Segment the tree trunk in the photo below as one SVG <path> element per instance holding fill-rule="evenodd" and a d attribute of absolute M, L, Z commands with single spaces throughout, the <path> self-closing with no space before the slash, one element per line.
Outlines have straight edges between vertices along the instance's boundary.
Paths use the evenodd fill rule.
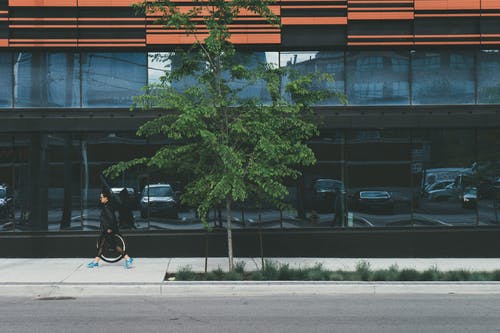
<path fill-rule="evenodd" d="M 231 273 L 233 270 L 233 255 L 232 236 L 231 215 L 231 198 L 227 196 L 226 201 L 226 214 L 227 230 L 228 250 L 229 270 Z"/>

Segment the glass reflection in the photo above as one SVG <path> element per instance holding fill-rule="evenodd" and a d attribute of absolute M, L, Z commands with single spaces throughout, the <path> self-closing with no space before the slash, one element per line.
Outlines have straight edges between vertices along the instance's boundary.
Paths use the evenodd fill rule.
<path fill-rule="evenodd" d="M 413 131 L 413 137 L 414 145 L 421 155 L 422 171 L 419 178 L 415 183 L 421 194 L 414 211 L 415 218 L 422 218 L 446 226 L 475 225 L 477 221 L 476 214 L 476 190 L 473 178 L 473 167 L 475 159 L 475 143 L 473 130 L 448 130 L 437 129 Z"/>
<path fill-rule="evenodd" d="M 500 103 L 500 79 L 498 74 L 500 71 L 500 50 L 480 50 L 478 53 L 477 76 L 478 74 L 478 103 L 490 104 L 492 103 Z"/>
<path fill-rule="evenodd" d="M 347 187 L 348 209 L 352 215 L 348 217 L 348 223 L 357 223 L 372 227 L 414 226 L 416 222 L 412 219 L 411 212 L 412 203 L 415 195 L 412 183 L 412 146 L 409 131 L 405 130 L 361 130 L 349 132 L 346 150 Z"/>
<path fill-rule="evenodd" d="M 80 107 L 80 73 L 79 54 L 75 53 L 24 52 L 16 52 L 14 55 L 14 101 L 15 107 Z"/>
<path fill-rule="evenodd" d="M 349 104 L 358 105 L 380 105 L 403 104 L 409 104 L 409 56 L 408 52 L 377 51 L 362 51 L 360 52 L 348 52 L 346 56 L 347 70 L 347 93 Z"/>
<path fill-rule="evenodd" d="M 255 82 L 251 82 L 244 80 L 235 79 L 229 84 L 232 89 L 238 90 L 238 97 L 242 99 L 257 98 L 259 102 L 264 103 L 270 102 L 270 95 L 264 80 L 259 80 Z M 255 52 L 251 53 L 237 52 L 235 58 L 235 62 L 244 66 L 250 70 L 256 69 L 258 65 L 267 64 L 276 67 L 278 66 L 278 52 Z"/>
<path fill-rule="evenodd" d="M 12 54 L 5 52 L 0 52 L 0 108 L 5 107 L 12 107 Z"/>
<path fill-rule="evenodd" d="M 343 131 L 339 130 L 324 130 L 320 136 L 313 139 L 308 142 L 308 146 L 313 150 L 317 159 L 317 163 L 315 165 L 308 167 L 303 171 L 303 175 L 296 186 L 297 190 L 291 193 L 297 193 L 294 206 L 297 210 L 297 215 L 302 222 L 299 226 L 342 227 L 346 225 L 346 191 L 345 180 L 346 172 L 343 161 L 345 154 L 345 140 Z"/>
<path fill-rule="evenodd" d="M 82 107 L 130 107 L 133 103 L 133 96 L 137 96 L 142 94 L 142 88 L 147 84 L 147 57 L 143 52 L 119 53 L 82 53 Z"/>
<path fill-rule="evenodd" d="M 500 129 L 481 129 L 477 131 L 477 161 L 474 165 L 475 174 L 473 180 L 477 183 L 475 184 L 476 192 L 476 200 L 470 200 L 469 203 L 477 206 L 479 223 L 488 225 L 500 223 L 499 215 L 500 197 Z"/>
<path fill-rule="evenodd" d="M 334 91 L 344 93 L 344 52 L 333 52 L 318 51 L 314 52 L 280 52 L 280 67 L 290 67 L 302 74 L 315 73 L 324 73 L 333 74 L 335 82 L 316 82 L 315 88 L 320 89 L 326 89 L 333 92 Z M 319 105 L 340 105 L 341 103 L 337 97 L 333 97 L 329 99 L 321 101 Z M 282 84 L 286 86 L 286 81 Z"/>
<path fill-rule="evenodd" d="M 475 102 L 474 56 L 472 51 L 448 50 L 444 51 L 412 51 L 412 104 L 471 104 Z"/>

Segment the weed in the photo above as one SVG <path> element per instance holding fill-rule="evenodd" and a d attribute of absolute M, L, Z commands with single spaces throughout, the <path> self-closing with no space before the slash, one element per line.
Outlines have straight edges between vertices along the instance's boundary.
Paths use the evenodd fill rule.
<path fill-rule="evenodd" d="M 176 274 L 176 279 L 178 280 L 182 280 L 187 281 L 196 280 L 196 273 L 192 271 L 192 267 L 190 266 L 184 266 L 180 267 Z"/>
<path fill-rule="evenodd" d="M 371 277 L 372 273 L 369 262 L 363 261 L 356 263 L 356 271 L 359 275 L 361 280 L 365 281 L 369 281 Z"/>

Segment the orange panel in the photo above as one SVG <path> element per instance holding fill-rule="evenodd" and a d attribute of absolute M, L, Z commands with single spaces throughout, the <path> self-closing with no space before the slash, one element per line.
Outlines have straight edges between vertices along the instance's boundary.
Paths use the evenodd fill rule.
<path fill-rule="evenodd" d="M 480 15 L 479 11 L 478 13 L 468 14 L 459 13 L 455 13 L 435 14 L 415 14 L 415 17 L 438 17 L 442 18 L 451 17 L 479 17 Z"/>
<path fill-rule="evenodd" d="M 395 3 L 402 4 L 400 3 L 413 4 L 414 2 L 414 0 L 388 0 L 382 1 L 364 0 L 350 0 L 347 2 L 355 4 L 366 4 L 371 5 L 375 3 L 378 4 L 386 4 Z M 299 1 L 301 0 L 296 0 Z"/>
<path fill-rule="evenodd" d="M 483 9 L 500 9 L 500 1 L 498 0 L 482 0 L 481 3 L 482 10 Z"/>
<path fill-rule="evenodd" d="M 279 33 L 270 34 L 233 34 L 231 37 L 231 41 L 236 44 L 279 44 L 281 41 L 281 37 Z M 165 44 L 169 45 L 182 44 L 191 44 L 197 40 L 194 36 L 187 36 L 181 33 L 179 34 L 147 34 L 146 41 L 148 45 L 157 44 Z M 198 34 L 198 40 L 202 40 L 209 36 L 207 34 Z"/>
<path fill-rule="evenodd" d="M 382 38 L 412 38 L 415 36 L 413 35 L 349 35 L 348 38 L 351 39 L 358 39 L 377 38 L 375 39 Z"/>
<path fill-rule="evenodd" d="M 184 34 L 180 33 L 178 34 L 170 34 L 166 35 L 162 34 L 146 34 L 146 44 L 150 45 L 153 44 L 191 44 L 197 40 L 192 36 L 187 36 Z M 200 34 L 198 38 L 201 40 L 207 37 L 207 34 Z"/>
<path fill-rule="evenodd" d="M 108 47 L 106 48 L 113 47 L 144 47 L 147 45 L 144 43 L 131 44 L 125 43 L 116 44 L 102 43 L 97 43 L 87 44 L 79 43 L 78 46 L 85 47 Z"/>
<path fill-rule="evenodd" d="M 78 0 L 78 6 L 81 7 L 129 7 L 133 4 L 141 2 L 138 0 Z"/>
<path fill-rule="evenodd" d="M 347 25 L 347 17 L 310 17 L 312 18 L 306 17 L 283 17 L 281 21 L 283 25 Z"/>
<path fill-rule="evenodd" d="M 386 45 L 413 45 L 414 43 L 409 41 L 407 42 L 348 42 L 348 45 L 351 46 L 367 46 Z"/>
<path fill-rule="evenodd" d="M 95 22 L 102 21 L 106 22 L 117 21 L 134 21 L 143 22 L 146 20 L 143 18 L 78 18 L 78 21 L 86 22 L 89 21 Z"/>
<path fill-rule="evenodd" d="M 9 40 L 7 39 L 0 39 L 0 47 L 7 47 L 9 44 Z"/>
<path fill-rule="evenodd" d="M 414 4 L 415 10 L 461 10 L 465 9 L 474 10 L 480 10 L 481 6 L 480 0 L 415 0 Z"/>
<path fill-rule="evenodd" d="M 400 11 L 398 12 L 406 11 L 410 11 L 414 10 L 411 8 L 405 9 L 407 8 L 395 7 L 360 7 L 358 8 L 349 8 L 349 12 L 354 12 L 358 11 L 363 12 L 375 12 L 394 11 Z M 305 6 L 306 8 L 308 7 L 306 6 Z"/>
<path fill-rule="evenodd" d="M 415 44 L 416 45 L 461 45 L 478 45 L 481 43 L 478 41 L 444 41 L 428 42 L 424 42 L 426 41 L 420 42 L 416 41 Z"/>
<path fill-rule="evenodd" d="M 85 25 L 79 25 L 78 28 L 83 29 L 93 28 L 106 29 L 113 29 L 138 28 L 142 28 L 142 26 L 140 25 L 107 25 L 91 24 L 87 24 Z"/>
<path fill-rule="evenodd" d="M 414 17 L 414 12 L 413 11 L 409 12 L 354 12 L 348 12 L 348 20 L 412 20 Z"/>
<path fill-rule="evenodd" d="M 480 34 L 436 34 L 432 35 L 415 35 L 415 38 L 476 38 L 480 37 Z"/>
<path fill-rule="evenodd" d="M 76 22 L 77 20 L 76 16 L 75 18 L 25 18 L 27 17 L 21 18 L 16 18 L 18 17 L 14 18 L 10 18 L 10 21 L 13 22 L 20 22 L 27 21 L 34 22 L 32 21 L 41 22 L 67 22 Z"/>
<path fill-rule="evenodd" d="M 414 2 L 414 6 L 415 10 L 446 10 L 448 7 L 448 1 L 446 0 L 415 0 Z"/>
<path fill-rule="evenodd" d="M 279 44 L 281 41 L 280 34 L 240 34 L 232 35 L 230 39 L 232 43 L 237 44 Z"/>
<path fill-rule="evenodd" d="M 477 10 L 481 9 L 481 0 L 448 0 L 448 9 L 455 10 L 465 9 L 472 10 Z"/>
<path fill-rule="evenodd" d="M 20 47 L 76 47 L 77 45 L 76 43 L 72 44 L 63 43 L 59 44 L 43 43 L 30 44 L 20 43 L 11 43 L 11 46 Z"/>
<path fill-rule="evenodd" d="M 25 6 L 44 7 L 48 6 L 61 7 L 73 7 L 77 5 L 77 0 L 9 0 L 9 6 L 15 7 L 18 6 Z"/>
<path fill-rule="evenodd" d="M 85 39 L 82 38 L 78 39 L 79 44 L 80 43 L 96 43 L 109 42 L 114 43 L 112 42 L 129 43 L 143 43 L 145 40 L 141 38 L 131 39 Z"/>
<path fill-rule="evenodd" d="M 42 24 L 34 25 L 16 24 L 11 24 L 10 23 L 9 28 L 21 29 L 22 28 L 45 28 L 49 29 L 54 28 L 77 29 L 78 27 L 79 26 L 75 24 L 73 25 L 58 25 Z"/>
<path fill-rule="evenodd" d="M 69 43 L 76 43 L 77 41 L 77 39 L 31 39 L 9 39 L 10 43 L 34 43 L 44 41 L 42 42 L 55 43 L 59 42 L 64 43 L 62 42 Z"/>

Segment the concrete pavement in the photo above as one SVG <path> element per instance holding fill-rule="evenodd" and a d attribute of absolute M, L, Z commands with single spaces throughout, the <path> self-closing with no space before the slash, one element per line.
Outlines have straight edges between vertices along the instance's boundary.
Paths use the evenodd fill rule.
<path fill-rule="evenodd" d="M 135 258 L 134 265 L 131 269 L 125 269 L 123 261 L 112 264 L 102 262 L 99 268 L 89 269 L 86 265 L 92 258 L 71 258 L 23 259 L 0 259 L 0 295 L 7 296 L 42 297 L 118 295 L 184 296 L 245 295 L 296 294 L 376 293 L 491 293 L 500 294 L 500 282 L 359 282 L 355 281 L 339 282 L 277 281 L 253 282 L 198 282 L 164 281 L 165 274 L 175 272 L 180 268 L 188 266 L 194 271 L 203 272 L 205 267 L 205 258 Z M 383 269 L 396 264 L 400 269 L 411 268 L 422 270 L 435 267 L 442 271 L 462 269 L 473 271 L 491 271 L 500 269 L 500 259 L 468 258 L 372 258 L 368 259 L 358 258 L 267 258 L 275 262 L 287 263 L 292 267 L 305 267 L 321 263 L 326 270 L 353 270 L 360 261 L 367 261 L 372 269 Z M 208 258 L 208 271 L 219 268 L 227 270 L 227 258 Z M 246 270 L 260 269 L 261 258 L 235 258 L 235 261 L 244 261 Z"/>

